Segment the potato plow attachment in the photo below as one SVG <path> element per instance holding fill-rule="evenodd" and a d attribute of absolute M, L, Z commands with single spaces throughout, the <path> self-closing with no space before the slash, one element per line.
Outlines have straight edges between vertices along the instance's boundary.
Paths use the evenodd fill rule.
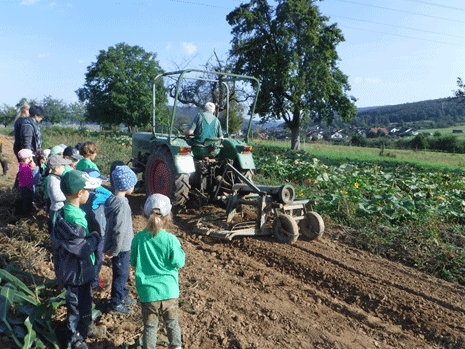
<path fill-rule="evenodd" d="M 226 217 L 226 224 L 231 228 L 225 229 L 198 228 L 195 232 L 205 235 L 230 240 L 238 236 L 265 236 L 274 235 L 279 242 L 288 243 L 294 243 L 301 234 L 309 239 L 316 239 L 324 233 L 324 223 L 322 218 L 318 213 L 314 212 L 312 207 L 316 202 L 312 200 L 295 200 L 295 190 L 291 185 L 275 186 L 258 186 L 253 183 L 230 164 L 226 170 L 233 170 L 243 183 L 233 185 L 231 193 L 222 199 L 227 200 Z M 233 223 L 237 220 L 239 212 L 243 211 L 245 206 L 251 208 L 256 216 L 255 220 Z"/>

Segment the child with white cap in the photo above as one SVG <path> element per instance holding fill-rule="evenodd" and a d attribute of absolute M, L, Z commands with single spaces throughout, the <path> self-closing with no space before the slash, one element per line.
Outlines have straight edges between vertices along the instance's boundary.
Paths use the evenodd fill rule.
<path fill-rule="evenodd" d="M 16 179 L 17 185 L 20 192 L 21 200 L 17 213 L 21 215 L 27 215 L 31 214 L 33 209 L 34 193 L 34 185 L 33 172 L 36 168 L 36 165 L 33 159 L 33 152 L 29 149 L 24 148 L 20 150 L 17 155 L 19 160 L 19 170 Z"/>
<path fill-rule="evenodd" d="M 160 194 L 153 194 L 147 200 L 144 207 L 144 214 L 148 219 L 146 228 L 136 235 L 133 240 L 131 250 L 131 265 L 135 267 L 136 288 L 142 304 L 142 314 L 144 326 L 143 335 L 143 349 L 156 349 L 158 323 L 159 315 L 163 318 L 166 326 L 170 349 L 180 349 L 182 345 L 181 332 L 178 320 L 178 304 L 179 292 L 178 269 L 183 267 L 185 262 L 185 255 L 177 238 L 173 234 L 168 233 L 165 229 L 171 220 L 171 205 L 170 200 L 167 196 Z"/>

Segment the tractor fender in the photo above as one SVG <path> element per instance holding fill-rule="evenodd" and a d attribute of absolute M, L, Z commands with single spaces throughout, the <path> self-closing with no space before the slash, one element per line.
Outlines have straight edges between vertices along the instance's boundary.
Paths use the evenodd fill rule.
<path fill-rule="evenodd" d="M 255 170 L 255 164 L 251 152 L 245 153 L 243 149 L 247 144 L 241 140 L 233 139 L 224 139 L 223 143 L 223 147 L 220 156 L 224 158 L 232 159 L 242 170 Z"/>
<path fill-rule="evenodd" d="M 190 153 L 183 155 L 181 155 L 179 151 L 181 146 L 173 145 L 170 146 L 166 145 L 163 147 L 169 150 L 173 158 L 173 162 L 175 167 L 178 174 L 187 173 L 185 174 L 195 173 L 195 168 L 194 159 L 191 151 Z"/>

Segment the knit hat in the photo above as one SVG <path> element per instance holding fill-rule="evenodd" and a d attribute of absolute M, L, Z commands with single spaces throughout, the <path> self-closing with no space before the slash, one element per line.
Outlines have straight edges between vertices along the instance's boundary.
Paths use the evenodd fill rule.
<path fill-rule="evenodd" d="M 160 194 L 156 193 L 158 194 L 153 194 L 147 198 L 146 202 L 144 206 L 144 212 L 147 217 L 151 215 L 152 211 L 155 209 L 159 209 L 162 216 L 164 216 L 168 215 L 171 211 L 172 206 L 169 198 L 162 194 Z"/>
<path fill-rule="evenodd" d="M 125 191 L 129 190 L 135 186 L 137 182 L 137 177 L 135 173 L 128 166 L 124 165 L 125 166 L 117 166 L 110 175 L 113 181 L 114 189 L 120 191 Z"/>
<path fill-rule="evenodd" d="M 25 159 L 33 156 L 33 154 L 32 150 L 25 148 L 26 149 L 21 149 L 18 153 L 18 157 L 21 159 Z"/>
<path fill-rule="evenodd" d="M 61 154 L 63 154 L 63 150 L 65 150 L 59 145 L 52 147 L 50 152 L 50 156 Z"/>
<path fill-rule="evenodd" d="M 108 180 L 108 178 L 101 176 L 100 172 L 97 170 L 90 168 L 86 168 L 82 170 L 83 172 L 87 173 L 90 177 L 94 178 L 98 178 L 102 180 L 103 182 L 107 182 Z"/>
<path fill-rule="evenodd" d="M 91 177 L 86 173 L 82 171 L 76 170 L 72 170 L 67 172 L 62 176 L 60 185 L 62 192 L 66 195 L 70 195 L 75 193 L 83 189 L 89 190 L 98 188 L 101 184 L 102 181 L 100 179 Z"/>
<path fill-rule="evenodd" d="M 47 161 L 47 167 L 51 170 L 55 168 L 56 167 L 63 165 L 67 165 L 71 164 L 71 160 L 64 159 L 61 155 L 51 155 Z"/>
<path fill-rule="evenodd" d="M 79 152 L 76 148 L 72 146 L 67 146 L 63 151 L 63 156 L 67 156 L 77 161 L 81 160 L 83 158 L 79 153 Z"/>

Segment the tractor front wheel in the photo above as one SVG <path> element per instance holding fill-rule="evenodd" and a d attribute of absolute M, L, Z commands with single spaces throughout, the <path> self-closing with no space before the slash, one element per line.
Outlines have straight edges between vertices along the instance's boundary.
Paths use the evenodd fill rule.
<path fill-rule="evenodd" d="M 189 180 L 189 174 L 178 174 L 174 164 L 172 155 L 168 148 L 164 147 L 158 147 L 154 149 L 147 162 L 145 172 L 145 183 L 147 195 L 158 193 L 168 196 L 171 200 L 173 207 L 184 207 L 188 199 L 190 187 Z"/>
<path fill-rule="evenodd" d="M 279 242 L 292 244 L 292 243 L 296 242 L 299 236 L 298 226 L 296 220 L 292 216 L 284 214 L 279 214 L 276 218 L 273 223 L 273 233 L 275 237 Z"/>

